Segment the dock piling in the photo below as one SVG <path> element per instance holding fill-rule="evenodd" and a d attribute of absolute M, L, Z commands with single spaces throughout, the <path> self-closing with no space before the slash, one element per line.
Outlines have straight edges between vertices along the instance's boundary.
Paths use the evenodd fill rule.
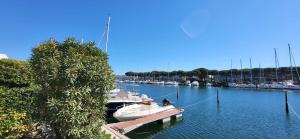
<path fill-rule="evenodd" d="M 219 106 L 219 88 L 217 88 L 217 103 Z"/>
<path fill-rule="evenodd" d="M 285 91 L 285 107 L 286 113 L 289 113 L 288 100 L 287 91 Z"/>
<path fill-rule="evenodd" d="M 179 87 L 177 85 L 177 100 L 178 102 L 179 94 Z"/>

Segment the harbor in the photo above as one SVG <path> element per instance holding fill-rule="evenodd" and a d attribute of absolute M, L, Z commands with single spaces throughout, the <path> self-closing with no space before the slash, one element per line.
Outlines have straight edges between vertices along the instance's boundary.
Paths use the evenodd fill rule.
<path fill-rule="evenodd" d="M 195 1 L 143 1 L 139 0 L 121 1 L 64 1 L 59 0 L 47 1 L 24 1 L 12 0 L 1 2 L 0 13 L 3 20 L 0 26 L 0 139 L 300 139 L 300 49 L 300 13 L 300 1 L 290 0 L 284 1 L 280 0 L 266 1 L 257 0 L 245 1 L 214 1 L 207 0 Z"/>
<path fill-rule="evenodd" d="M 300 137 L 300 119 L 299 115 L 300 109 L 300 104 L 298 100 L 300 99 L 300 93 L 296 91 L 288 91 L 287 95 L 288 97 L 289 112 L 287 114 L 285 107 L 285 95 L 284 91 L 278 90 L 266 90 L 246 89 L 236 88 L 198 87 L 198 88 L 186 86 L 166 86 L 150 84 L 144 84 L 134 85 L 130 83 L 121 83 L 120 86 L 124 89 L 130 90 L 134 89 L 141 93 L 145 94 L 152 98 L 155 102 L 160 103 L 163 98 L 167 98 L 172 102 L 175 107 L 184 109 L 185 110 L 182 114 L 182 120 L 171 120 L 168 124 L 164 124 L 157 122 L 146 124 L 125 134 L 127 137 L 135 139 L 142 138 L 153 138 L 157 139 L 174 138 L 287 138 L 296 139 Z M 108 122 L 116 123 L 119 121 L 112 119 L 108 119 Z M 179 88 L 179 95 L 177 100 L 177 88 Z"/>
<path fill-rule="evenodd" d="M 269 89 L 275 89 L 300 90 L 300 79 L 299 68 L 296 63 L 290 44 L 288 44 L 289 64 L 291 65 L 288 67 L 280 67 L 279 63 L 278 54 L 275 47 L 274 50 L 274 54 L 275 68 L 262 68 L 260 63 L 257 68 L 253 68 L 253 62 L 251 58 L 249 58 L 249 67 L 247 68 L 243 67 L 243 63 L 241 59 L 239 60 L 240 69 L 234 69 L 232 59 L 230 62 L 230 69 L 226 70 L 211 70 L 204 68 L 198 68 L 191 71 L 184 71 L 180 70 L 174 71 L 162 71 L 140 72 L 127 72 L 122 76 L 118 76 L 118 82 L 132 83 L 137 84 L 145 84 L 168 85 L 173 85 L 175 86 L 180 85 L 196 87 L 202 86 L 203 87 L 210 86 L 219 87 L 242 88 Z"/>

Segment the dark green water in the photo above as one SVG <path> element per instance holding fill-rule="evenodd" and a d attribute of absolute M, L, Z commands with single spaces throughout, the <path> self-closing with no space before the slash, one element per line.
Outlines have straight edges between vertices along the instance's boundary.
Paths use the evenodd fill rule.
<path fill-rule="evenodd" d="M 180 121 L 173 120 L 169 125 L 164 125 L 157 123 L 152 123 L 141 127 L 125 135 L 131 138 L 135 138 L 176 139 L 215 138 L 217 139 L 222 138 L 274 138 L 283 139 L 287 138 L 296 139 L 300 139 L 300 117 L 296 114 L 294 112 L 300 113 L 300 92 L 289 92 L 288 95 L 290 107 L 290 114 L 285 114 L 284 92 L 277 90 L 260 90 L 238 89 L 221 88 L 219 91 L 220 101 L 218 106 L 216 102 L 216 88 L 195 88 L 179 86 L 179 101 L 176 100 L 176 87 L 172 86 L 144 85 L 135 86 L 123 84 L 121 88 L 130 90 L 134 89 L 155 99 L 156 102 L 161 103 L 163 98 L 167 98 L 173 102 L 176 107 L 184 108 L 183 119 Z"/>

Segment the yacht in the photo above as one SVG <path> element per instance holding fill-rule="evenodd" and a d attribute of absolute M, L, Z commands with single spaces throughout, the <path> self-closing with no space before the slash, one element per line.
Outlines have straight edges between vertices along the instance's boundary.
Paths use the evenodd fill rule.
<path fill-rule="evenodd" d="M 238 87 L 239 86 L 235 83 L 228 83 L 228 86 L 234 88 Z"/>
<path fill-rule="evenodd" d="M 251 83 L 250 84 L 246 84 L 246 88 L 256 88 L 257 86 L 255 84 Z"/>
<path fill-rule="evenodd" d="M 156 103 L 154 102 L 151 102 L 147 103 L 135 104 L 123 107 L 116 111 L 113 115 L 117 120 L 122 121 L 127 121 L 136 119 L 153 114 L 160 112 L 167 111 L 174 109 L 175 107 L 169 103 L 168 104 L 164 104 L 164 106 L 160 106 Z"/>
<path fill-rule="evenodd" d="M 142 103 L 144 101 L 153 101 L 153 99 L 149 98 L 147 95 L 143 94 L 140 95 L 140 94 L 136 92 L 127 91 L 125 90 L 115 89 L 111 91 L 110 92 L 108 95 L 108 101 L 106 105 L 108 109 L 108 114 L 111 114 L 117 110 L 125 105 L 128 105 Z"/>
<path fill-rule="evenodd" d="M 174 81 L 168 81 L 163 84 L 165 85 L 172 85 L 177 86 L 178 84 L 178 82 Z"/>

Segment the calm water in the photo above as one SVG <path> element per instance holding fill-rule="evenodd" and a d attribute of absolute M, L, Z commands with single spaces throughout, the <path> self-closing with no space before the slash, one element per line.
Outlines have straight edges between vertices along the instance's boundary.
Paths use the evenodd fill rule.
<path fill-rule="evenodd" d="M 176 100 L 176 87 L 172 86 L 144 85 L 135 86 L 123 84 L 120 88 L 131 90 L 133 89 L 145 94 L 155 99 L 156 102 L 161 103 L 163 98 L 167 98 L 173 102 L 176 107 L 184 108 L 183 119 L 180 121 L 173 120 L 170 124 L 164 125 L 157 123 L 152 123 L 141 127 L 125 135 L 131 138 L 179 139 L 212 138 L 275 138 L 282 139 L 287 138 L 296 139 L 300 139 L 300 117 L 292 111 L 292 107 L 296 113 L 300 113 L 300 92 L 289 92 L 288 96 L 290 105 L 290 114 L 285 114 L 284 93 L 278 90 L 260 90 L 238 89 L 220 88 L 220 104 L 217 106 L 216 99 L 216 88 L 195 88 L 179 86 L 179 101 Z"/>

